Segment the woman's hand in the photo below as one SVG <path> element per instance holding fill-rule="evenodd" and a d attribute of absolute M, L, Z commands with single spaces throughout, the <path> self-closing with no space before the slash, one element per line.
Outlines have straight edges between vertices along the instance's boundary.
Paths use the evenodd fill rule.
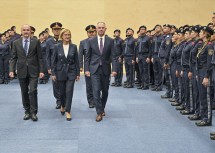
<path fill-rule="evenodd" d="M 56 81 L 56 76 L 51 76 L 52 80 L 55 81 Z"/>
<path fill-rule="evenodd" d="M 76 81 L 79 81 L 80 80 L 80 76 L 77 76 Z"/>

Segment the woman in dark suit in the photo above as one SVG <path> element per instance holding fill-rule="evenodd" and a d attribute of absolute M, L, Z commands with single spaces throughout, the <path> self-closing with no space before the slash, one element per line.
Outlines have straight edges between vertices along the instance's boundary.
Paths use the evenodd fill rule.
<path fill-rule="evenodd" d="M 71 34 L 70 30 L 66 29 L 65 29 L 61 32 L 60 37 L 60 39 L 63 39 L 61 43 L 55 45 L 53 57 L 52 62 L 53 60 L 52 67 L 52 79 L 58 83 L 60 89 L 61 105 L 61 109 L 60 109 L 62 116 L 66 111 L 66 118 L 69 122 L 72 118 L 70 113 L 73 95 L 75 79 L 77 82 L 80 78 L 80 73 L 79 62 L 78 57 L 77 46 L 71 43 Z"/>

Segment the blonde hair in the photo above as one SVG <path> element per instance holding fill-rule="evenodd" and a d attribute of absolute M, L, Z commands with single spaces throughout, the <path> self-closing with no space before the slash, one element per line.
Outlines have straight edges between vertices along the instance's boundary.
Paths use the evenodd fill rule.
<path fill-rule="evenodd" d="M 59 36 L 59 40 L 63 40 L 62 37 L 64 33 L 68 32 L 70 34 L 70 38 L 71 38 L 71 31 L 68 29 L 63 29 L 60 34 Z M 71 41 L 72 40 L 70 40 L 70 41 Z"/>

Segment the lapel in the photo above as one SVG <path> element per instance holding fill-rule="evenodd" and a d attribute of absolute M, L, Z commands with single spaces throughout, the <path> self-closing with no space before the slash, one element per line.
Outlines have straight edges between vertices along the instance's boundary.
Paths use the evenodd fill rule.
<path fill-rule="evenodd" d="M 33 40 L 34 39 L 30 38 L 30 43 L 29 41 L 30 44 L 29 45 L 28 54 L 27 57 L 33 49 L 32 50 L 33 44 Z"/>
<path fill-rule="evenodd" d="M 72 44 L 69 44 L 69 49 L 68 54 L 66 58 L 68 59 L 72 51 Z"/>
<path fill-rule="evenodd" d="M 23 47 L 23 41 L 22 43 L 23 39 L 24 38 L 20 38 L 19 41 L 19 45 L 21 46 L 19 46 L 21 50 L 21 51 L 26 57 L 25 51 Z"/>
<path fill-rule="evenodd" d="M 101 54 L 100 52 L 98 40 L 98 36 L 96 36 L 94 40 L 95 46 L 97 50 L 97 52 L 99 52 Z"/>
<path fill-rule="evenodd" d="M 63 47 L 63 43 L 60 43 L 58 47 L 59 51 L 59 52 L 62 56 L 65 62 L 67 63 L 67 60 L 68 54 L 66 58 Z M 69 55 L 69 52 L 68 53 Z"/>

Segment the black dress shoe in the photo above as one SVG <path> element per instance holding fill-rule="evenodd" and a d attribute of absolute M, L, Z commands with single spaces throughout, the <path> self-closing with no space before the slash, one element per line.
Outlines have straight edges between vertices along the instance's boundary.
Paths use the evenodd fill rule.
<path fill-rule="evenodd" d="M 173 106 L 180 106 L 181 104 L 177 102 L 174 102 L 170 104 Z"/>
<path fill-rule="evenodd" d="M 127 88 L 133 88 L 133 85 L 128 85 Z"/>
<path fill-rule="evenodd" d="M 30 113 L 25 113 L 23 120 L 29 120 L 30 118 Z"/>
<path fill-rule="evenodd" d="M 137 87 L 137 89 L 144 89 L 142 88 L 144 87 L 141 86 Z"/>
<path fill-rule="evenodd" d="M 162 91 L 162 88 L 160 87 L 159 86 L 156 90 L 157 92 Z"/>
<path fill-rule="evenodd" d="M 200 120 L 202 118 L 197 114 L 192 115 L 188 116 L 188 119 L 193 120 Z"/>
<path fill-rule="evenodd" d="M 112 83 L 111 86 L 115 86 L 116 84 L 117 83 Z"/>
<path fill-rule="evenodd" d="M 58 103 L 56 106 L 56 109 L 60 109 L 61 107 L 60 103 L 59 105 Z"/>
<path fill-rule="evenodd" d="M 211 132 L 210 135 L 211 136 L 215 136 L 215 132 Z"/>
<path fill-rule="evenodd" d="M 92 102 L 90 103 L 89 104 L 89 108 L 94 108 L 94 104 Z"/>
<path fill-rule="evenodd" d="M 115 87 L 119 87 L 123 85 L 120 84 L 116 84 Z"/>
<path fill-rule="evenodd" d="M 195 123 L 197 126 L 211 126 L 212 124 L 210 122 L 204 121 L 203 120 Z"/>
<path fill-rule="evenodd" d="M 210 137 L 211 140 L 215 140 L 215 135 L 211 136 Z"/>
<path fill-rule="evenodd" d="M 171 98 L 171 96 L 166 94 L 162 95 L 161 94 L 161 98 L 166 99 L 167 98 Z"/>
<path fill-rule="evenodd" d="M 176 110 L 185 110 L 185 107 L 181 105 L 179 106 L 178 107 L 177 105 Z"/>
<path fill-rule="evenodd" d="M 145 86 L 141 89 L 144 90 L 148 90 L 150 88 L 147 86 Z"/>
<path fill-rule="evenodd" d="M 156 91 L 157 89 L 157 87 L 155 87 L 150 90 L 152 91 Z"/>
<path fill-rule="evenodd" d="M 174 98 L 170 98 L 169 101 L 172 102 L 176 102 L 176 99 Z"/>
<path fill-rule="evenodd" d="M 215 110 L 215 106 L 212 106 L 212 110 Z"/>
<path fill-rule="evenodd" d="M 31 114 L 31 117 L 32 121 L 37 121 L 38 120 L 38 116 L 37 118 L 36 114 L 32 113 L 34 114 Z"/>
<path fill-rule="evenodd" d="M 188 115 L 193 114 L 188 110 L 182 110 L 179 112 L 183 115 Z"/>

